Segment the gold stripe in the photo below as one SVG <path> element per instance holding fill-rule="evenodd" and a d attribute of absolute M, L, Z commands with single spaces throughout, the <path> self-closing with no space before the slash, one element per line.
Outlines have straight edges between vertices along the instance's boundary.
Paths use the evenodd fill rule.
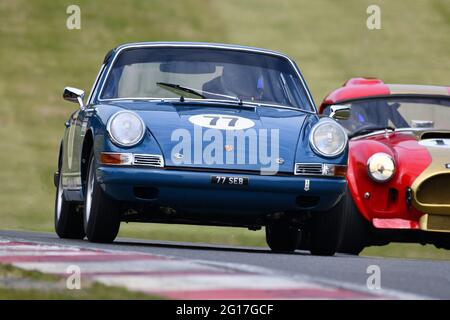
<path fill-rule="evenodd" d="M 412 203 L 414 207 L 420 211 L 430 214 L 446 215 L 450 215 L 450 204 L 438 204 L 440 197 L 450 197 L 450 195 L 444 194 L 443 193 L 447 186 L 435 191 L 437 204 L 429 203 L 422 203 L 418 200 L 417 195 L 419 189 L 422 183 L 434 176 L 439 175 L 450 175 L 450 169 L 446 169 L 446 164 L 450 163 L 450 148 L 446 148 L 429 146 L 424 146 L 430 153 L 432 160 L 431 164 L 418 176 L 411 186 L 412 192 Z"/>
<path fill-rule="evenodd" d="M 424 214 L 420 219 L 420 226 L 421 230 L 439 232 L 450 232 L 450 216 L 436 215 L 432 215 Z"/>
<path fill-rule="evenodd" d="M 450 94 L 447 88 L 445 87 L 438 86 L 416 85 L 391 84 L 387 86 L 392 94 L 413 94 L 434 95 L 438 95 L 449 96 Z"/>
<path fill-rule="evenodd" d="M 429 215 L 427 214 L 425 214 L 420 218 L 419 223 L 420 229 L 423 230 L 428 231 L 428 217 Z"/>

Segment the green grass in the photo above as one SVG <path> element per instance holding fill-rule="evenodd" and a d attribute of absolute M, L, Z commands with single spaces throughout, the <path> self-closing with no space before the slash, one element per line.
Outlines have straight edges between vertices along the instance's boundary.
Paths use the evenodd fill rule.
<path fill-rule="evenodd" d="M 80 0 L 75 2 L 81 7 L 82 30 L 66 30 L 66 6 L 75 3 L 71 0 L 54 1 L 50 0 L 2 0 L 0 4 L 0 145 L 0 229 L 17 229 L 51 231 L 54 194 L 52 179 L 64 122 L 76 106 L 61 100 L 62 87 L 69 85 L 89 90 L 104 56 L 113 47 L 123 42 L 177 40 L 223 42 L 258 46 L 283 51 L 295 58 L 307 79 L 316 102 L 320 102 L 327 92 L 341 85 L 347 78 L 355 76 L 378 76 L 390 82 L 437 84 L 447 84 L 450 71 L 450 12 L 447 0 L 412 1 L 352 0 L 343 2 L 332 0 L 301 1 L 297 0 L 226 0 L 189 0 L 167 1 L 163 0 L 101 1 Z M 264 245 L 263 232 L 252 232 L 242 229 L 149 225 L 125 226 L 120 235 L 150 238 L 235 244 Z M 406 245 L 400 250 L 393 246 L 365 250 L 366 254 L 389 255 L 393 253 L 403 256 L 413 253 L 418 257 L 428 258 L 443 257 L 449 260 L 450 256 L 428 246 Z M 366 9 L 369 4 L 379 4 L 382 11 L 382 31 L 369 31 L 366 27 Z"/>
<path fill-rule="evenodd" d="M 375 256 L 394 257 L 398 257 L 412 259 L 421 259 L 444 260 L 450 260 L 450 251 L 443 249 L 439 249 L 432 245 L 409 244 L 403 243 L 392 243 L 386 246 L 375 246 L 366 248 L 361 254 L 363 256 Z"/>
<path fill-rule="evenodd" d="M 107 300 L 128 299 L 132 300 L 155 299 L 160 299 L 159 297 L 148 295 L 142 293 L 129 291 L 123 288 L 107 286 L 97 282 L 87 281 L 82 281 L 80 290 L 70 290 L 65 287 L 65 283 L 66 279 L 60 276 L 45 274 L 40 272 L 23 270 L 9 265 L 0 265 L 0 300 L 15 300 L 19 299 L 24 300 L 72 300 L 76 299 L 89 300 Z"/>

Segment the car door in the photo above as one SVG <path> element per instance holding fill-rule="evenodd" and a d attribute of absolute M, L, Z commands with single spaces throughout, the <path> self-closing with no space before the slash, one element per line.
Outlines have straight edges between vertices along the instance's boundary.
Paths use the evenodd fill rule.
<path fill-rule="evenodd" d="M 102 65 L 92 87 L 90 96 L 88 98 L 87 105 L 79 109 L 73 113 L 66 124 L 66 135 L 65 139 L 66 143 L 65 147 L 66 153 L 66 172 L 68 178 L 67 180 L 69 183 L 63 185 L 74 190 L 78 190 L 82 191 L 82 187 L 81 166 L 84 138 L 87 131 L 88 125 L 90 118 L 94 113 L 95 109 L 91 99 L 97 92 L 101 78 L 105 69 L 105 64 Z"/>
<path fill-rule="evenodd" d="M 79 150 L 77 146 L 79 138 L 77 137 L 80 133 L 79 119 L 80 109 L 73 112 L 65 124 L 66 127 L 64 136 L 63 147 L 64 154 L 63 161 L 62 173 L 63 185 L 65 189 L 75 190 L 81 188 L 81 183 L 80 166 L 78 163 L 79 156 L 77 154 Z"/>

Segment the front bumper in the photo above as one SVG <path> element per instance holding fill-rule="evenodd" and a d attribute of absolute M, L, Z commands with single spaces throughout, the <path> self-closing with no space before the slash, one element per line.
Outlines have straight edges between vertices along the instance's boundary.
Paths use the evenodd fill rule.
<path fill-rule="evenodd" d="M 100 165 L 96 171 L 98 180 L 103 190 L 114 199 L 125 202 L 135 202 L 152 204 L 157 206 L 178 209 L 207 209 L 212 211 L 232 211 L 250 213 L 262 213 L 296 211 L 325 211 L 330 209 L 338 202 L 345 192 L 346 188 L 346 180 L 342 178 L 335 178 L 292 176 L 266 176 L 236 173 L 173 170 L 169 168 L 151 168 L 110 166 Z M 235 177 L 249 177 L 248 185 L 243 186 L 216 185 L 211 183 L 212 175 Z M 148 197 L 142 197 L 136 190 L 150 190 Z M 309 180 L 309 186 L 305 189 L 305 180 Z"/>

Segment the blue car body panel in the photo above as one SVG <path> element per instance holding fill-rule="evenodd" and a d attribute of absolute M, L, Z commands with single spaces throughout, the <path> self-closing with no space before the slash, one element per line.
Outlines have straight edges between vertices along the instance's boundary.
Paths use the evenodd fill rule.
<path fill-rule="evenodd" d="M 194 171 L 150 169 L 103 166 L 98 166 L 97 171 L 98 180 L 107 194 L 116 199 L 129 202 L 135 201 L 156 202 L 159 206 L 172 207 L 176 209 L 195 209 L 206 208 L 211 211 L 225 212 L 238 211 L 247 213 L 260 214 L 273 212 L 294 211 L 301 209 L 298 200 L 299 196 L 317 197 L 321 199 L 313 208 L 303 207 L 302 209 L 313 209 L 317 211 L 326 211 L 332 208 L 340 198 L 346 187 L 345 179 L 314 178 L 291 176 L 269 176 L 253 175 L 242 173 L 237 174 L 209 171 Z M 210 183 L 212 175 L 228 176 L 233 177 L 237 175 L 249 177 L 249 185 L 244 187 L 214 185 Z M 134 186 L 145 187 L 154 187 L 158 189 L 155 200 L 145 200 L 137 199 L 133 191 Z M 310 191 L 304 191 L 305 179 L 310 179 Z"/>
<path fill-rule="evenodd" d="M 61 148 L 59 170 L 66 200 L 83 201 L 83 190 L 86 166 L 86 153 L 91 147 L 97 160 L 102 152 L 119 152 L 160 155 L 164 158 L 165 168 L 155 168 L 128 166 L 109 166 L 97 163 L 97 178 L 107 195 L 133 208 L 145 208 L 151 221 L 151 213 L 162 208 L 169 208 L 209 222 L 220 221 L 220 217 L 233 216 L 238 226 L 240 219 L 255 218 L 253 224 L 264 224 L 258 219 L 265 215 L 280 212 L 304 213 L 329 210 L 341 199 L 346 189 L 345 178 L 318 176 L 294 176 L 294 163 L 321 163 L 347 165 L 348 150 L 334 158 L 321 157 L 312 150 L 309 141 L 310 128 L 320 120 L 317 113 L 271 106 L 267 107 L 245 108 L 234 105 L 209 105 L 186 102 L 166 101 L 121 100 L 100 101 L 99 94 L 111 63 L 121 49 L 146 44 L 132 44 L 116 48 L 108 54 L 93 89 L 86 108 L 75 112 L 68 121 Z M 201 114 L 231 115 L 251 119 L 254 123 L 254 129 L 279 130 L 279 156 L 283 160 L 276 175 L 260 175 L 261 166 L 257 164 L 214 164 L 193 163 L 180 166 L 172 162 L 171 151 L 177 142 L 172 139 L 173 129 L 183 129 L 194 135 L 194 126 L 189 121 L 189 117 Z M 139 115 L 145 123 L 146 131 L 144 138 L 138 145 L 129 148 L 119 147 L 112 142 L 106 129 L 108 120 L 116 111 L 131 110 Z M 248 185 L 239 187 L 211 185 L 212 175 L 229 176 L 242 176 L 250 178 Z M 141 198 L 136 195 L 136 188 L 147 188 L 155 191 L 152 197 Z M 219 45 L 230 50 L 249 50 L 245 47 Z M 309 205 L 301 204 L 302 197 L 315 200 Z M 268 54 L 283 55 L 267 50 L 259 50 Z M 185 42 L 183 46 L 200 45 Z M 174 43 L 166 43 L 160 45 L 181 45 Z M 314 103 L 306 86 L 312 106 Z M 236 152 L 249 152 L 249 150 L 236 150 Z M 310 181 L 307 189 L 305 180 Z"/>

